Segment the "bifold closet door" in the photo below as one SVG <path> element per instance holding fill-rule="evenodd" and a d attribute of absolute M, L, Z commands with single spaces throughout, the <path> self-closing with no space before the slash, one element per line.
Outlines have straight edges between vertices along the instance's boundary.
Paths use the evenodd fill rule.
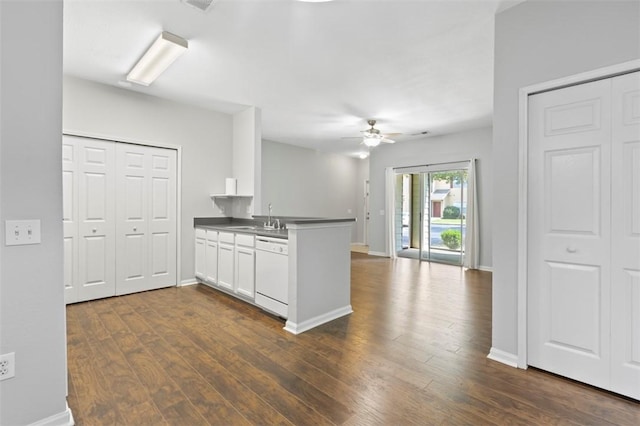
<path fill-rule="evenodd" d="M 533 95 L 529 98 L 528 211 L 528 364 L 640 400 L 640 73 L 634 73 Z"/>
<path fill-rule="evenodd" d="M 120 295 L 176 285 L 176 151 L 172 150 L 127 144 L 117 144 L 116 152 L 118 199 L 116 207 L 117 261 L 116 265 L 117 281 L 116 294 Z"/>
<path fill-rule="evenodd" d="M 115 293 L 115 155 L 112 142 L 63 135 L 63 209 L 65 302 L 71 303 L 111 296 Z"/>
<path fill-rule="evenodd" d="M 612 167 L 612 248 L 611 252 L 612 266 L 612 296 L 611 329 L 612 361 L 612 390 L 640 400 L 640 72 L 614 78 L 612 89 L 613 98 Z"/>

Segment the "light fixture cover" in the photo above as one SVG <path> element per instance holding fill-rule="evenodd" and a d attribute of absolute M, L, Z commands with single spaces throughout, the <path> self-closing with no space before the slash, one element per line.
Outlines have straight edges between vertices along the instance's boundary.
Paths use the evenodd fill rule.
<path fill-rule="evenodd" d="M 129 73 L 127 76 L 127 81 L 147 86 L 151 84 L 163 72 L 181 55 L 187 50 L 188 46 L 187 40 L 165 31 L 160 34 L 160 35 Z"/>
<path fill-rule="evenodd" d="M 363 138 L 363 142 L 366 146 L 371 147 L 375 147 L 379 145 L 382 139 L 383 138 L 379 135 L 369 134 L 371 135 L 368 135 Z"/>

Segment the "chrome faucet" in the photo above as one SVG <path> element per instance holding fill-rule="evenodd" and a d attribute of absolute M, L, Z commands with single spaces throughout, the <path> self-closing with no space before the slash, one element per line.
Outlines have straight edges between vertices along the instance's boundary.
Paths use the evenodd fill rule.
<path fill-rule="evenodd" d="M 272 226 L 271 221 L 272 204 L 270 202 L 268 205 L 268 217 L 267 226 Z"/>

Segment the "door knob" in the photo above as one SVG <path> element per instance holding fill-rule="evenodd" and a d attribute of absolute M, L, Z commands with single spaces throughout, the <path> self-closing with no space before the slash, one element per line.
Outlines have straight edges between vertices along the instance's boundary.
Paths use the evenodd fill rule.
<path fill-rule="evenodd" d="M 134 227 L 133 230 L 135 233 L 137 231 L 137 227 Z"/>
<path fill-rule="evenodd" d="M 97 232 L 97 228 L 93 228 L 92 231 L 92 233 L 96 233 Z"/>

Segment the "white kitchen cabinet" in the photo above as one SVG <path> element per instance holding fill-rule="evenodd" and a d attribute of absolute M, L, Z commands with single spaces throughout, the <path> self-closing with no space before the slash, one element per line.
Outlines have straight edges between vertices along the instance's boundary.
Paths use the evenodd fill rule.
<path fill-rule="evenodd" d="M 233 233 L 221 232 L 219 234 L 218 251 L 218 273 L 217 282 L 219 286 L 230 291 L 234 291 L 234 266 L 235 236 Z"/>
<path fill-rule="evenodd" d="M 242 296 L 253 300 L 255 295 L 255 239 L 253 235 L 238 234 L 236 237 L 236 243 L 234 261 L 235 259 L 235 275 L 234 288 L 236 293 Z"/>
<path fill-rule="evenodd" d="M 207 269 L 206 244 L 207 246 L 206 234 L 206 230 L 198 228 L 196 228 L 195 233 L 195 277 L 203 280 L 206 279 Z"/>
<path fill-rule="evenodd" d="M 206 269 L 205 280 L 212 284 L 217 284 L 218 280 L 218 231 L 208 230 L 206 232 L 205 269 Z"/>

